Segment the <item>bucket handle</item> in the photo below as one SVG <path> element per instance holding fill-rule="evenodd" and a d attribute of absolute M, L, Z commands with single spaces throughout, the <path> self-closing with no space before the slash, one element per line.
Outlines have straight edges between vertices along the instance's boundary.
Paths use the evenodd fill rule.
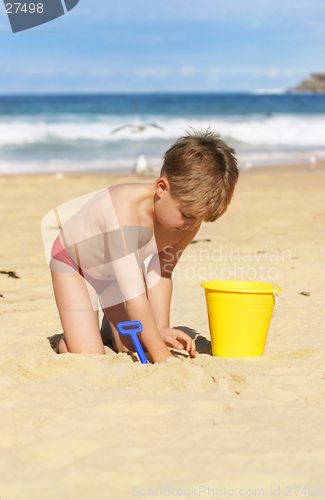
<path fill-rule="evenodd" d="M 273 287 L 273 293 L 275 301 L 274 306 L 273 312 L 272 314 L 272 318 L 276 315 L 278 308 L 279 301 L 279 297 L 277 291 L 278 293 L 279 287 L 275 285 Z"/>

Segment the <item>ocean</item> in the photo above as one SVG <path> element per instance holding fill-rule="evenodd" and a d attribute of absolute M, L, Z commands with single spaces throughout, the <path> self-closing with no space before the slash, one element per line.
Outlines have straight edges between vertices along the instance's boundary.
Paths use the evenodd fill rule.
<path fill-rule="evenodd" d="M 161 167 L 163 154 L 178 137 L 190 129 L 199 130 L 210 129 L 219 133 L 224 140 L 236 150 L 240 168 L 288 163 L 311 162 L 325 159 L 325 94 L 243 94 L 180 94 L 166 93 L 162 94 L 112 95 L 56 95 L 0 96 L 0 174 L 87 172 L 128 172 L 132 170 L 137 156 L 142 152 L 146 155 L 152 170 L 158 171 Z"/>

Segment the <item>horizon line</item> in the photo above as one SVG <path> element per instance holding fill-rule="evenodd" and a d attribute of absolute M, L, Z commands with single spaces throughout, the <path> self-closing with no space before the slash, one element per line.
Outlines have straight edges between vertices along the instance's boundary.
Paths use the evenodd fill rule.
<path fill-rule="evenodd" d="M 221 95 L 219 94 L 228 95 L 238 94 L 261 95 L 275 95 L 299 93 L 300 94 L 313 94 L 313 92 L 297 92 L 290 89 L 257 89 L 253 90 L 235 90 L 231 91 L 223 90 L 216 90 L 218 91 L 208 90 L 176 91 L 171 90 L 143 91 L 65 91 L 49 92 L 37 91 L 33 91 L 25 93 L 18 92 L 8 93 L 0 93 L 0 97 L 23 97 L 56 96 L 72 96 L 70 95 L 79 96 L 92 95 L 94 96 L 99 95 L 103 96 L 108 95 L 171 95 L 169 94 L 178 95 Z"/>

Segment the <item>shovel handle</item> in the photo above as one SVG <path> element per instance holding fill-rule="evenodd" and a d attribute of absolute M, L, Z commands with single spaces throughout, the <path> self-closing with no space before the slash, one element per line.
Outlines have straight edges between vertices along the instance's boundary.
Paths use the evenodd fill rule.
<path fill-rule="evenodd" d="M 140 342 L 137 336 L 142 330 L 142 324 L 138 321 L 128 321 L 124 322 L 119 322 L 117 325 L 117 329 L 120 335 L 127 336 L 131 337 L 134 347 L 139 357 L 140 361 L 144 364 L 148 364 L 147 359 Z"/>

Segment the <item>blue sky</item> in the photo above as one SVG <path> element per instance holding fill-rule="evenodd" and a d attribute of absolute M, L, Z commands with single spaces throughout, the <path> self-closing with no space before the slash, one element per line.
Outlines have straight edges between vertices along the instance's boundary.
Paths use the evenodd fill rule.
<path fill-rule="evenodd" d="M 294 85 L 313 71 L 325 71 L 325 2 L 320 0 L 162 0 L 158 2 L 147 0 L 80 0 L 79 4 L 67 14 L 49 23 L 25 32 L 12 34 L 3 3 L 0 4 L 0 93 L 125 92 L 157 92 L 161 91 L 192 92 L 252 91 L 262 89 L 283 89 Z"/>

